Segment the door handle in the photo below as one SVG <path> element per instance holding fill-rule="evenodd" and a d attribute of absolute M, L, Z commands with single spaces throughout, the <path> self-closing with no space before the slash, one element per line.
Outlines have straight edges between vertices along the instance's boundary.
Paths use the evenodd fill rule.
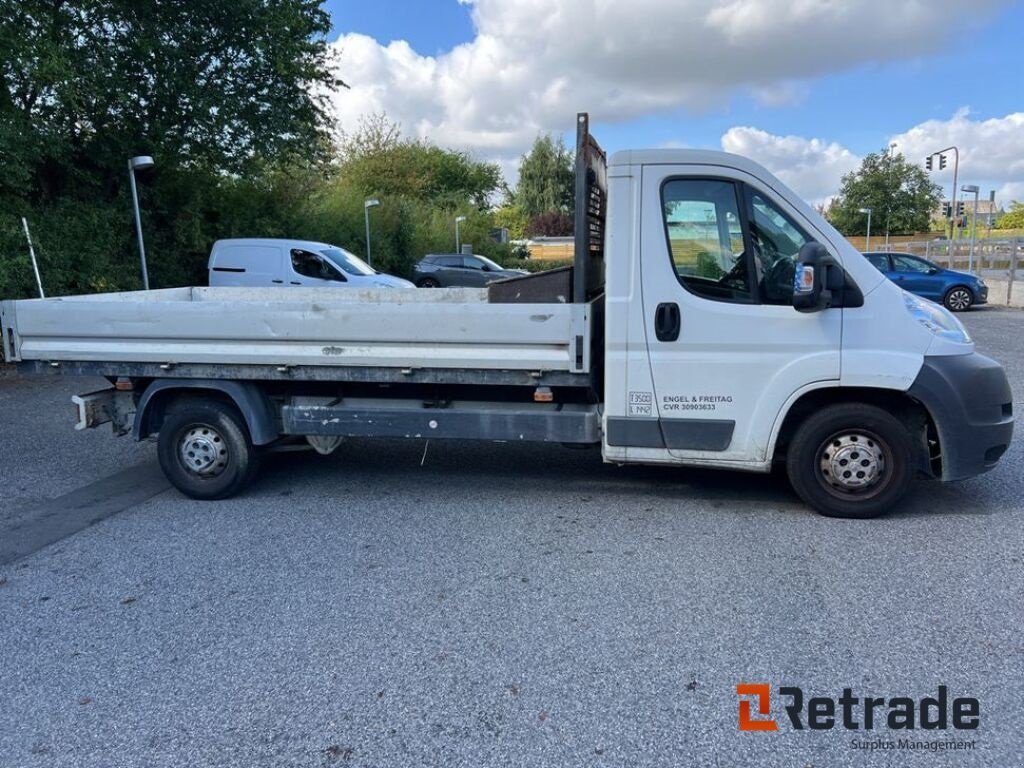
<path fill-rule="evenodd" d="M 676 303 L 662 303 L 657 306 L 655 316 L 655 330 L 656 336 L 659 341 L 674 341 L 678 339 L 681 327 L 681 316 L 679 308 Z"/>
<path fill-rule="evenodd" d="M 290 281 L 290 284 L 293 285 L 302 285 L 301 282 L 295 281 Z"/>
<path fill-rule="evenodd" d="M 279 284 L 283 284 L 283 280 L 278 279 L 274 279 L 273 278 L 272 283 Z"/>

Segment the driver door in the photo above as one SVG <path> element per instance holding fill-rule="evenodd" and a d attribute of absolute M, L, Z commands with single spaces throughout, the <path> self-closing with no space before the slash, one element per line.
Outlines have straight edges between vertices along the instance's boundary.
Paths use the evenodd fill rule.
<path fill-rule="evenodd" d="M 494 280 L 495 277 L 481 260 L 471 256 L 463 256 L 462 259 L 466 277 L 467 284 L 479 287 L 483 287 Z"/>
<path fill-rule="evenodd" d="M 895 253 L 891 255 L 893 270 L 890 276 L 903 289 L 926 298 L 936 301 L 941 301 L 944 293 L 944 279 L 933 273 L 932 265 L 924 261 L 909 255 Z"/>
<path fill-rule="evenodd" d="M 652 382 L 654 409 L 665 448 L 672 457 L 715 462 L 766 460 L 767 436 L 787 400 L 802 388 L 819 381 L 839 379 L 842 313 L 838 308 L 810 314 L 798 313 L 791 305 L 795 256 L 805 241 L 829 242 L 780 198 L 741 171 L 713 166 L 647 166 L 643 167 L 640 259 L 646 344 Z M 630 398 L 639 389 L 630 380 Z"/>

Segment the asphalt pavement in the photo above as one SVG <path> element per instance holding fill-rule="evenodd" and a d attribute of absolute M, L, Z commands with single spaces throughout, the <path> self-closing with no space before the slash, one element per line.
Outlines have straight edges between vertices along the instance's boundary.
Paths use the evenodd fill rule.
<path fill-rule="evenodd" d="M 190 502 L 152 474 L 153 447 L 97 430 L 75 434 L 69 396 L 94 382 L 0 376 L 0 531 L 12 561 L 0 566 L 0 766 L 801 766 L 1023 766 L 1024 610 L 1021 429 L 996 471 L 951 486 L 927 481 L 895 514 L 873 521 L 830 520 L 806 510 L 780 477 L 604 466 L 599 453 L 549 446 L 430 442 L 349 440 L 333 457 L 286 453 L 267 463 L 256 485 L 241 498 L 215 503 Z M 778 732 L 739 732 L 737 683 L 799 686 L 810 696 L 929 697 L 943 684 L 951 695 L 980 699 L 980 728 L 973 731 L 793 730 L 773 700 Z M 1003 361 L 1011 375 L 1017 413 L 1024 398 L 1024 313 L 990 308 L 964 317 L 981 350 Z M 974 740 L 971 751 L 870 750 L 853 746 L 899 738 Z"/>

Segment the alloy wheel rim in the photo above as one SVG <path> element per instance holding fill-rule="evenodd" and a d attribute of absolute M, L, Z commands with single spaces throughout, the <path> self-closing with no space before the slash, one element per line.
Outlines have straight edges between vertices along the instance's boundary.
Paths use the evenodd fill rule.
<path fill-rule="evenodd" d="M 952 308 L 958 310 L 963 310 L 969 307 L 971 302 L 970 295 L 964 289 L 959 289 L 951 292 L 949 301 Z"/>

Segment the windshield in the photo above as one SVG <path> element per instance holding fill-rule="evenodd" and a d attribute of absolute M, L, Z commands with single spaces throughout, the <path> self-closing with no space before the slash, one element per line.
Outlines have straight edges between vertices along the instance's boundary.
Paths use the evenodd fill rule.
<path fill-rule="evenodd" d="M 362 276 L 373 275 L 377 272 L 359 258 L 352 254 L 339 248 L 329 248 L 321 251 L 321 253 L 336 266 L 344 272 L 351 275 Z"/>
<path fill-rule="evenodd" d="M 495 271 L 504 271 L 504 268 L 495 262 L 491 260 L 486 257 L 478 255 L 474 255 L 475 258 L 478 259 L 485 264 L 491 269 Z"/>

